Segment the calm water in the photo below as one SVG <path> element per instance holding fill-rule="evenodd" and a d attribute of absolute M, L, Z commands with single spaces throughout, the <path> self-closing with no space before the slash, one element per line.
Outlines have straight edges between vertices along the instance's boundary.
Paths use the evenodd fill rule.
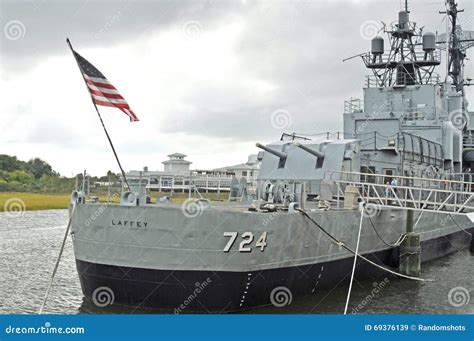
<path fill-rule="evenodd" d="M 41 305 L 60 246 L 68 218 L 67 210 L 52 210 L 48 211 L 26 212 L 21 216 L 12 217 L 5 213 L 0 213 L 0 313 L 36 313 Z M 355 283 L 353 288 L 350 311 L 362 313 L 474 313 L 474 255 L 466 249 L 450 256 L 423 265 L 422 277 L 435 279 L 435 282 L 416 282 L 389 277 Z M 75 266 L 71 241 L 69 237 L 45 312 L 73 314 L 82 313 L 130 313 L 133 309 L 126 307 L 117 307 L 99 308 L 83 298 Z M 314 296 L 294 299 L 291 305 L 284 308 L 269 307 L 252 310 L 247 313 L 343 313 L 347 291 L 347 285 L 341 285 L 331 290 L 315 293 Z M 454 305 L 449 302 L 448 293 L 455 287 L 463 287 L 461 294 L 454 297 Z M 459 307 L 455 307 L 463 298 L 465 303 L 470 295 L 470 301 Z M 157 311 L 145 309 L 134 313 L 148 313 Z"/>

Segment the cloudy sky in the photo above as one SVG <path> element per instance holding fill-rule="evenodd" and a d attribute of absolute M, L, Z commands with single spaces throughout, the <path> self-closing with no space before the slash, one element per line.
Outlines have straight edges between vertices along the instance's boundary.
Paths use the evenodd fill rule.
<path fill-rule="evenodd" d="M 245 162 L 248 154 L 256 152 L 255 143 L 278 140 L 282 132 L 314 133 L 341 130 L 344 99 L 362 96 L 363 76 L 369 73 L 358 58 L 343 63 L 342 59 L 368 50 L 371 38 L 382 21 L 388 24 L 396 20 L 400 5 L 400 0 L 255 1 L 245 0 L 102 1 L 0 0 L 1 45 L 0 84 L 0 153 L 14 155 L 24 160 L 34 157 L 42 157 L 62 174 L 68 176 L 86 169 L 93 174 L 101 175 L 109 169 L 118 170 L 86 88 L 65 40 L 69 36 L 75 49 L 102 71 L 128 101 L 141 121 L 132 124 L 120 110 L 100 107 L 102 115 L 125 169 L 162 169 L 161 162 L 172 152 L 186 153 L 194 168 L 211 168 Z M 443 9 L 443 1 L 412 0 L 409 5 L 412 19 L 430 31 L 444 32 L 446 24 L 438 11 Z M 466 9 L 460 16 L 472 31 L 474 21 L 472 0 L 459 0 L 459 7 Z M 470 60 L 466 75 L 474 76 Z M 474 97 L 470 91 L 471 104 Z"/>

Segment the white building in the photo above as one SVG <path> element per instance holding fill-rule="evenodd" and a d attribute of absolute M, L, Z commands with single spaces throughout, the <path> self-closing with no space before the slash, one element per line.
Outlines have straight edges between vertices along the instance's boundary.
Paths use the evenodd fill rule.
<path fill-rule="evenodd" d="M 252 154 L 248 156 L 248 161 L 245 163 L 214 169 L 213 172 L 230 174 L 234 175 L 237 179 L 244 178 L 247 180 L 247 183 L 255 183 L 258 176 L 260 163 L 257 159 L 257 154 Z"/>
<path fill-rule="evenodd" d="M 179 153 L 174 153 L 167 156 L 171 159 L 162 162 L 164 165 L 164 172 L 189 173 L 190 169 L 189 169 L 192 162 L 185 160 L 186 155 Z"/>
<path fill-rule="evenodd" d="M 247 163 L 207 170 L 190 170 L 190 166 L 192 162 L 186 160 L 186 155 L 179 153 L 168 154 L 169 160 L 162 162 L 164 165 L 164 171 L 149 171 L 148 167 L 144 167 L 142 171 L 133 170 L 125 174 L 131 183 L 136 182 L 142 177 L 142 183 L 146 183 L 146 189 L 160 191 L 173 191 L 184 192 L 190 189 L 190 184 L 196 186 L 200 191 L 211 192 L 229 192 L 232 178 L 235 177 L 238 179 L 245 178 L 250 186 L 255 185 L 260 165 L 256 154 L 249 155 Z"/>

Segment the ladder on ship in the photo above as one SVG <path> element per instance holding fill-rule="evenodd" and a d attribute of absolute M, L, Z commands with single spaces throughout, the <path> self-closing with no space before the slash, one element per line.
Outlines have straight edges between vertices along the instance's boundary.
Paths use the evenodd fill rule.
<path fill-rule="evenodd" d="M 346 190 L 350 185 L 357 190 L 360 200 L 368 204 L 372 204 L 380 207 L 397 208 L 411 210 L 463 215 L 470 212 L 474 212 L 474 193 L 470 182 L 442 179 L 421 178 L 401 176 L 392 176 L 375 174 L 348 172 L 327 172 L 325 178 L 324 183 L 330 187 L 333 194 L 336 198 L 338 208 L 340 205 L 341 199 L 345 197 Z M 391 185 L 389 179 L 397 178 L 397 185 Z"/>

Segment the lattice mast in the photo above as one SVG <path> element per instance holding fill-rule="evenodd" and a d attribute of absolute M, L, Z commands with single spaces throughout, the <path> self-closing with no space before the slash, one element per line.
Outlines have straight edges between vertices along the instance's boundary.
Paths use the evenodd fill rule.
<path fill-rule="evenodd" d="M 466 50 L 474 45 L 474 31 L 463 31 L 461 27 L 458 23 L 458 13 L 464 12 L 464 10 L 458 10 L 457 3 L 453 0 L 448 0 L 446 3 L 446 11 L 440 11 L 440 13 L 447 15 L 447 34 L 442 34 L 438 42 L 447 49 L 447 74 L 451 79 L 457 91 L 463 91 L 463 86 L 472 85 L 464 80 L 464 61 L 467 57 Z"/>
<path fill-rule="evenodd" d="M 438 80 L 438 76 L 433 74 L 434 68 L 440 64 L 440 55 L 439 50 L 436 50 L 436 34 L 429 32 L 423 33 L 423 28 L 417 29 L 416 23 L 409 20 L 408 4 L 405 1 L 405 9 L 399 12 L 397 21 L 387 26 L 385 23 L 381 31 L 387 35 L 390 48 L 387 53 L 384 49 L 384 38 L 378 35 L 371 40 L 371 52 L 364 54 L 361 56 L 367 68 L 373 71 L 377 85 L 382 87 L 401 86 L 423 84 L 429 84 Z"/>

